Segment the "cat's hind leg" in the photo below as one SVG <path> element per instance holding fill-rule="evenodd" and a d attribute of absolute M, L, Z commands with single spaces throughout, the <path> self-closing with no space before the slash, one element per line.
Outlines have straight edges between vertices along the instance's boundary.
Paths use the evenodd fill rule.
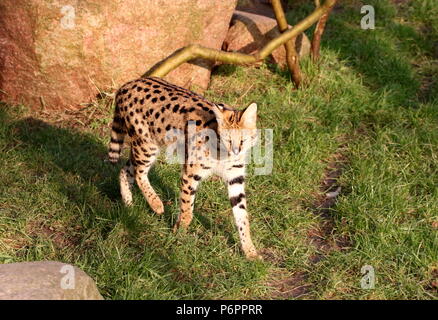
<path fill-rule="evenodd" d="M 126 206 L 128 206 L 132 205 L 132 188 L 135 180 L 135 176 L 134 167 L 132 164 L 131 160 L 132 159 L 128 160 L 126 164 L 121 170 L 119 176 L 120 184 L 120 188 L 122 199 Z"/>
<path fill-rule="evenodd" d="M 155 161 L 159 152 L 158 148 L 155 144 L 146 142 L 140 139 L 133 142 L 131 147 L 132 149 L 133 161 L 135 173 L 135 179 L 137 183 L 148 203 L 152 209 L 155 213 L 160 214 L 164 213 L 164 206 L 161 200 L 152 187 L 148 178 L 148 173 L 150 169 Z"/>

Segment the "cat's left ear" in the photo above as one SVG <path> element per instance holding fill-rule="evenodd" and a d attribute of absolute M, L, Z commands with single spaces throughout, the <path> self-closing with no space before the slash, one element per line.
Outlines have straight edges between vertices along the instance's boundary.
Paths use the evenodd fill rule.
<path fill-rule="evenodd" d="M 257 112 L 257 105 L 256 103 L 252 103 L 244 110 L 240 120 L 243 123 L 244 127 L 251 129 L 256 128 Z"/>

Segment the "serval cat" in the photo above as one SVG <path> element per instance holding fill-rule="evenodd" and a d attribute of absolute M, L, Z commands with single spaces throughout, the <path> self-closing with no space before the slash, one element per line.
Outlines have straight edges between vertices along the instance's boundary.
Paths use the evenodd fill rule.
<path fill-rule="evenodd" d="M 244 186 L 245 176 L 245 158 L 247 153 L 256 142 L 257 137 L 256 126 L 257 105 L 253 103 L 242 111 L 233 109 L 223 104 L 212 103 L 196 93 L 177 86 L 155 77 L 145 77 L 127 83 L 118 90 L 115 99 L 116 104 L 109 148 L 109 159 L 113 164 L 118 161 L 126 133 L 130 138 L 131 150 L 129 159 L 120 172 L 120 186 L 122 199 L 128 207 L 132 202 L 132 185 L 136 182 L 153 211 L 161 215 L 164 211 L 163 204 L 148 180 L 148 172 L 156 159 L 160 148 L 175 142 L 175 138 L 169 139 L 170 133 L 181 132 L 185 149 L 180 198 L 180 212 L 175 225 L 174 232 L 180 227 L 188 227 L 193 217 L 195 194 L 201 181 L 213 173 L 219 176 L 227 183 L 229 197 L 243 252 L 248 259 L 260 258 L 251 240 Z M 196 134 L 189 136 L 191 123 Z M 203 136 L 198 133 L 209 131 L 213 133 Z"/>

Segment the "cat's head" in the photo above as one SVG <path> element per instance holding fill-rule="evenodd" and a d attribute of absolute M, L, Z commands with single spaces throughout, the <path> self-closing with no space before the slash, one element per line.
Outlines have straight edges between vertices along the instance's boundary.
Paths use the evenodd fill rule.
<path fill-rule="evenodd" d="M 246 153 L 249 149 L 255 145 L 257 140 L 257 128 L 256 124 L 257 116 L 257 103 L 253 103 L 243 110 L 234 110 L 222 104 L 216 105 L 214 112 L 215 112 L 221 144 L 227 151 L 229 155 L 235 155 L 235 156 Z"/>

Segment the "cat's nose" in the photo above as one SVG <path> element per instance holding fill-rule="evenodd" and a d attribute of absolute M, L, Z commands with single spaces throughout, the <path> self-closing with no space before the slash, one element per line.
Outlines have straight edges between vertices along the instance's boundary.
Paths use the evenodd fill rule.
<path fill-rule="evenodd" d="M 232 150 L 235 155 L 238 155 L 240 151 L 238 147 L 233 147 L 233 149 Z"/>

